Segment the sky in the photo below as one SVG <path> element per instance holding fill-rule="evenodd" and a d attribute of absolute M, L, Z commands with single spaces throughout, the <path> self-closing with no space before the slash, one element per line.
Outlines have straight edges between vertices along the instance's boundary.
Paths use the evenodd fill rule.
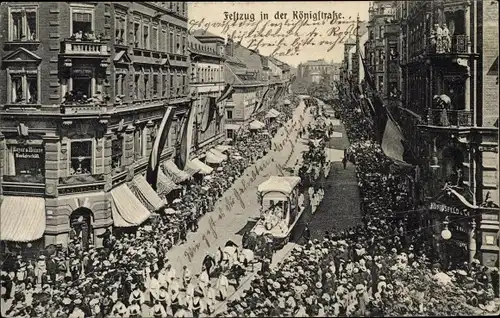
<path fill-rule="evenodd" d="M 203 28 L 214 34 L 220 35 L 225 39 L 230 32 L 243 32 L 259 29 L 266 23 L 277 23 L 284 27 L 265 28 L 275 30 L 279 28 L 284 32 L 293 25 L 302 21 L 293 15 L 293 11 L 307 13 L 315 13 L 319 11 L 332 14 L 332 12 L 341 13 L 345 20 L 352 23 L 335 24 L 341 29 L 336 35 L 331 33 L 332 26 L 329 19 L 323 24 L 316 24 L 310 19 L 311 24 L 300 27 L 299 38 L 306 40 L 311 32 L 314 38 L 311 42 L 315 44 L 310 46 L 309 42 L 301 45 L 299 50 L 291 43 L 298 43 L 296 37 L 288 36 L 279 45 L 281 49 L 271 46 L 273 42 L 278 43 L 281 38 L 262 36 L 264 42 L 268 42 L 268 46 L 264 43 L 258 47 L 259 53 L 263 55 L 269 55 L 275 52 L 275 57 L 295 67 L 301 62 L 323 58 L 327 61 L 341 62 L 343 58 L 343 42 L 349 37 L 341 35 L 350 24 L 354 26 L 358 13 L 361 20 L 368 20 L 369 1 L 325 1 L 321 2 L 311 1 L 298 2 L 294 1 L 279 2 L 263 1 L 253 2 L 188 2 L 188 22 L 191 29 Z M 220 24 L 226 19 L 226 23 L 233 22 L 235 17 L 245 19 L 244 27 L 234 27 L 228 32 L 223 31 L 224 25 Z M 259 36 L 253 40 L 249 37 L 244 37 L 241 44 L 248 47 L 259 41 Z M 261 13 L 268 13 L 268 19 L 261 20 Z M 282 19 L 275 19 L 278 11 Z M 254 23 L 251 19 L 251 13 L 255 16 Z M 293 53 L 287 50 L 293 47 Z M 286 13 L 287 17 L 282 16 Z M 332 42 L 336 42 L 333 46 Z"/>

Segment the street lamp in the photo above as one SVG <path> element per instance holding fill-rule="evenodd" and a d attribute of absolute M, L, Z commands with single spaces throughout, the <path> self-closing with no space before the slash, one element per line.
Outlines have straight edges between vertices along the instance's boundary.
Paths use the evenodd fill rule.
<path fill-rule="evenodd" d="M 449 231 L 448 226 L 449 223 L 448 216 L 446 216 L 444 221 L 443 222 L 444 229 L 441 232 L 441 236 L 444 240 L 448 240 L 452 237 L 452 233 Z"/>

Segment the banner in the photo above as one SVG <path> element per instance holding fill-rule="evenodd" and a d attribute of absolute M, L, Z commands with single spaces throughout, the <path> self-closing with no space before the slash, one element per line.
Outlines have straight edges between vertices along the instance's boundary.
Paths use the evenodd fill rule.
<path fill-rule="evenodd" d="M 157 133 L 150 156 L 146 175 L 146 179 L 151 186 L 156 192 L 157 186 L 157 181 L 159 165 L 161 157 L 161 154 L 165 146 L 165 144 L 168 138 L 169 131 L 171 126 L 174 113 L 173 106 L 166 107 L 167 108 Z"/>
<path fill-rule="evenodd" d="M 208 106 L 209 104 L 208 113 L 205 109 L 203 119 L 204 119 L 201 124 L 205 127 L 201 129 L 202 133 L 206 132 L 209 128 L 214 118 L 214 116 L 217 110 L 216 97 L 209 97 Z"/>
<path fill-rule="evenodd" d="M 216 101 L 216 104 L 221 103 L 219 102 L 223 101 L 228 98 L 231 97 L 235 90 L 234 91 L 233 85 L 227 83 L 223 91 L 219 97 Z"/>
<path fill-rule="evenodd" d="M 194 120 L 196 115 L 196 111 L 193 106 L 193 100 L 191 103 L 188 113 L 187 120 L 185 120 L 182 129 L 182 135 L 181 140 L 180 151 L 177 157 L 176 164 L 180 170 L 184 170 L 190 155 L 190 151 L 192 144 L 193 132 L 193 128 Z"/>
<path fill-rule="evenodd" d="M 253 114 L 257 112 L 262 106 L 266 96 L 270 90 L 269 86 L 262 96 L 260 100 L 261 101 L 256 102 L 255 107 L 252 113 Z"/>

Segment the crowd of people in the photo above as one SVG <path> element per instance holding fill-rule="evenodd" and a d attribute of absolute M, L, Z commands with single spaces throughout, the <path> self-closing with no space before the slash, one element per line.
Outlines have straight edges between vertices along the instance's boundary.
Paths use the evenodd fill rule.
<path fill-rule="evenodd" d="M 409 228 L 406 218 L 390 217 L 409 208 L 401 201 L 407 201 L 408 190 L 402 179 L 387 167 L 389 161 L 381 152 L 378 146 L 371 143 L 363 119 L 358 112 L 338 106 L 336 110 L 344 123 L 351 145 L 348 152 L 351 161 L 355 163 L 363 202 L 363 216 L 357 226 L 334 233 L 325 233 L 322 238 L 307 241 L 303 246 L 297 246 L 287 258 L 276 268 L 267 268 L 259 272 L 249 288 L 239 299 L 229 302 L 223 315 L 232 317 L 253 316 L 323 317 L 332 316 L 398 316 L 471 315 L 498 312 L 498 307 L 494 299 L 498 297 L 498 270 L 489 271 L 476 260 L 458 264 L 452 269 L 444 269 L 440 263 L 430 257 L 432 248 L 429 237 L 425 231 Z"/>
<path fill-rule="evenodd" d="M 227 160 L 217 167 L 212 174 L 201 182 L 187 181 L 179 195 L 162 213 L 156 213 L 140 227 L 118 233 L 107 231 L 98 237 L 103 238 L 103 247 L 84 246 L 80 235 L 73 233 L 68 247 L 64 249 L 48 249 L 36 259 L 20 255 L 8 257 L 2 261 L 1 317 L 151 317 L 187 317 L 210 314 L 214 310 L 215 302 L 226 298 L 232 273 L 237 273 L 236 283 L 244 270 L 240 264 L 250 265 L 248 251 L 236 247 L 232 254 L 239 262 L 230 262 L 230 266 L 218 263 L 225 271 L 207 265 L 200 274 L 194 275 L 185 267 L 181 273 L 175 271 L 165 255 L 173 245 L 186 240 L 187 231 L 197 229 L 197 221 L 203 214 L 211 212 L 216 201 L 246 169 L 270 149 L 270 133 L 244 134 L 234 141 Z M 299 100 L 294 96 L 291 105 L 276 106 L 281 113 L 279 119 L 267 126 L 275 132 L 281 124 L 289 120 Z M 214 276 L 218 276 L 216 282 L 212 284 Z"/>

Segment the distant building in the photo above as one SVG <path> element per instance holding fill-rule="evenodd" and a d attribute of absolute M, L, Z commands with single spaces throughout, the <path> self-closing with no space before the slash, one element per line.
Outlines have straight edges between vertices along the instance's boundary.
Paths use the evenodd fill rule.
<path fill-rule="evenodd" d="M 315 83 L 319 83 L 324 74 L 329 75 L 331 80 L 336 80 L 340 79 L 340 63 L 327 62 L 323 59 L 318 59 L 305 62 L 298 65 L 297 74 L 297 80 L 306 82 Z"/>

